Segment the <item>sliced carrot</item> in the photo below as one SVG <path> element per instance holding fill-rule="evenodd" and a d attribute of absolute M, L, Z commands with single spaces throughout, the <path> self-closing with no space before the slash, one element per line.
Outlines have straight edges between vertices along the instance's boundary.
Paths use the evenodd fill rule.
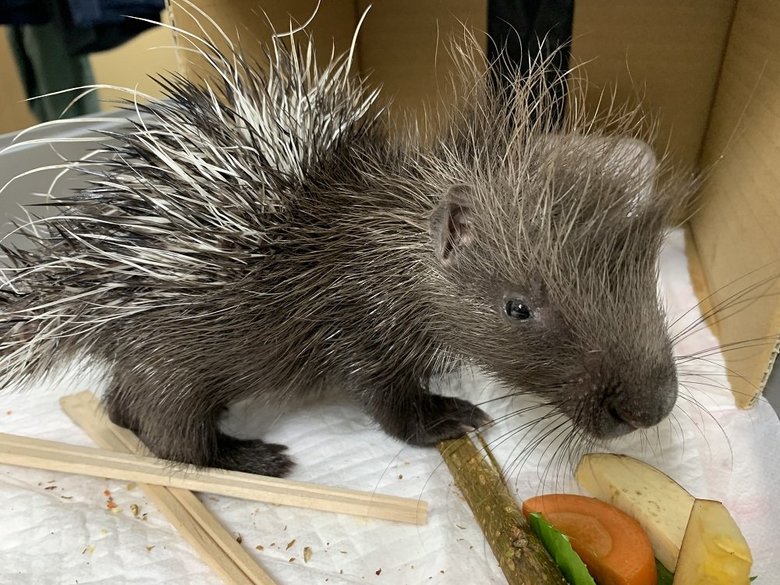
<path fill-rule="evenodd" d="M 526 516 L 535 512 L 541 513 L 544 518 L 557 529 L 569 537 L 572 546 L 585 563 L 598 585 L 656 585 L 657 578 L 654 554 L 648 537 L 638 522 L 620 510 L 595 498 L 566 494 L 550 494 L 527 499 L 523 505 L 523 512 Z"/>

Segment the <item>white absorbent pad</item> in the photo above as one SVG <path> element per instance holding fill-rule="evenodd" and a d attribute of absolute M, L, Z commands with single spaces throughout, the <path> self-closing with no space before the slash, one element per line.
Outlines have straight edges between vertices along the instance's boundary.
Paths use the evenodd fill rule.
<path fill-rule="evenodd" d="M 234 410 L 228 425 L 241 434 L 286 444 L 297 465 L 290 478 L 427 500 L 430 513 L 427 525 L 415 526 L 263 504 L 201 493 L 200 498 L 280 585 L 333 584 L 501 584 L 505 581 L 479 529 L 436 450 L 410 447 L 386 436 L 354 405 L 332 401 L 309 406 L 264 422 L 251 405 Z M 0 585 L 78 584 L 83 585 L 207 585 L 221 582 L 146 498 L 138 487 L 122 482 L 0 465 Z M 683 380 L 687 388 L 672 417 L 649 432 L 607 446 L 610 450 L 632 454 L 664 470 L 696 496 L 722 500 L 740 525 L 752 549 L 757 585 L 776 583 L 780 568 L 777 540 L 780 506 L 777 494 L 780 483 L 780 421 L 766 401 L 747 411 L 736 409 L 728 391 L 721 356 L 708 354 L 707 359 L 688 362 Z M 557 449 L 568 433 L 560 427 L 535 449 L 528 448 L 542 431 L 540 424 L 518 433 L 524 418 L 514 417 L 486 431 L 519 499 L 550 491 L 578 492 L 566 453 Z M 24 392 L 0 394 L 0 431 L 88 446 L 92 442 L 59 410 L 58 397 L 86 389 L 101 391 L 100 380 L 88 380 L 76 372 Z M 662 260 L 663 291 L 672 321 L 697 303 L 689 280 L 681 232 L 671 236 Z M 443 382 L 447 390 L 480 403 L 502 394 L 476 372 L 465 372 L 461 379 Z M 685 355 L 715 346 L 717 341 L 703 325 L 677 345 L 676 352 Z M 535 403 L 531 398 L 488 402 L 484 407 L 494 418 Z M 694 308 L 675 327 L 682 328 L 700 316 Z M 543 411 L 534 408 L 529 416 L 541 416 Z M 312 551 L 307 561 L 302 550 Z"/>

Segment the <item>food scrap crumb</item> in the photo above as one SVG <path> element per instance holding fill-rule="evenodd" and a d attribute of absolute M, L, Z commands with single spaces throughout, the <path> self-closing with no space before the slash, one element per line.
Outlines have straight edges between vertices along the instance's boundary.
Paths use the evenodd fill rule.
<path fill-rule="evenodd" d="M 290 557 L 289 561 L 287 562 L 291 563 L 295 561 L 296 559 L 296 557 Z"/>
<path fill-rule="evenodd" d="M 56 485 L 52 485 L 44 488 L 45 490 L 50 491 L 56 489 L 57 489 L 57 487 Z"/>
<path fill-rule="evenodd" d="M 140 509 L 138 505 L 134 503 L 130 505 L 130 510 L 133 516 L 133 517 L 138 518 Z"/>
<path fill-rule="evenodd" d="M 264 547 L 262 545 L 258 545 L 254 548 L 256 548 L 256 550 L 260 551 L 264 551 Z"/>
<path fill-rule="evenodd" d="M 110 510 L 114 510 L 118 508 L 118 506 L 111 496 L 109 497 L 106 504 L 106 508 Z"/>
<path fill-rule="evenodd" d="M 296 543 L 296 539 L 292 539 L 287 545 L 285 549 L 285 550 L 289 550 Z"/>
<path fill-rule="evenodd" d="M 312 550 L 309 546 L 303 548 L 303 554 L 304 562 L 308 563 L 312 556 Z"/>
<path fill-rule="evenodd" d="M 241 534 L 239 533 L 238 532 L 235 538 L 236 540 L 240 545 L 243 541 L 243 538 Z"/>
<path fill-rule="evenodd" d="M 379 569 L 375 571 L 375 573 L 378 577 L 381 574 L 382 570 L 380 567 Z"/>
<path fill-rule="evenodd" d="M 103 495 L 107 497 L 111 497 L 111 493 L 109 489 L 105 489 L 103 492 Z"/>
<path fill-rule="evenodd" d="M 147 545 L 146 548 L 147 552 L 151 552 L 154 549 L 156 545 Z"/>
<path fill-rule="evenodd" d="M 137 485 L 135 482 L 131 482 L 126 485 L 126 489 L 129 491 L 136 489 Z"/>
<path fill-rule="evenodd" d="M 398 479 L 401 480 L 403 479 L 403 475 L 401 474 L 399 474 Z"/>

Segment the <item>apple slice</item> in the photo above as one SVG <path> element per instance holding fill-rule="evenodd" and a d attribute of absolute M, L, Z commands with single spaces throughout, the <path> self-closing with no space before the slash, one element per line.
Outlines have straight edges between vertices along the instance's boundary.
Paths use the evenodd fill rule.
<path fill-rule="evenodd" d="M 603 453 L 594 453 L 583 456 L 576 471 L 576 478 L 581 487 L 591 495 L 616 507 L 636 519 L 648 535 L 657 559 L 671 572 L 675 572 L 681 547 L 694 500 L 693 496 L 661 471 L 643 462 L 628 456 Z"/>
<path fill-rule="evenodd" d="M 701 499 L 695 499 L 681 548 L 673 585 L 748 585 L 750 581 L 750 572 L 752 564 L 752 555 L 745 539 L 731 515 L 721 502 Z"/>

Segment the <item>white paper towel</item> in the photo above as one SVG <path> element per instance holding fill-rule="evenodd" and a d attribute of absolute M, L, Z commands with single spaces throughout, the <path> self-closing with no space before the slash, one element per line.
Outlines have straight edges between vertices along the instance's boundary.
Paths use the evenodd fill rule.
<path fill-rule="evenodd" d="M 271 420 L 269 426 L 258 427 L 252 407 L 237 410 L 229 424 L 243 433 L 286 444 L 298 464 L 291 478 L 428 500 L 430 507 L 430 522 L 422 528 L 203 495 L 204 502 L 280 584 L 499 584 L 505 582 L 480 532 L 435 449 L 411 448 L 385 436 L 353 405 L 329 401 Z M 215 584 L 220 582 L 135 487 L 119 482 L 0 466 L 0 585 L 92 584 Z M 719 355 L 686 369 L 706 372 L 706 386 L 689 388 L 692 396 L 706 408 L 706 412 L 681 399 L 672 419 L 641 439 L 632 438 L 610 445 L 611 450 L 634 454 L 664 470 L 697 496 L 723 500 L 742 528 L 753 550 L 758 585 L 780 583 L 780 557 L 776 543 L 780 518 L 780 421 L 764 400 L 750 411 L 736 410 L 728 392 L 712 385 L 727 386 Z M 28 392 L 0 395 L 0 431 L 85 445 L 92 443 L 57 407 L 60 395 L 88 388 L 99 392 L 101 383 L 70 373 L 59 381 L 41 385 Z M 510 463 L 512 484 L 520 498 L 551 490 L 578 491 L 564 460 L 553 457 L 555 444 L 537 447 L 518 468 L 515 464 L 534 434 L 512 436 L 495 447 L 500 460 Z M 663 289 L 672 320 L 696 303 L 688 276 L 681 233 L 674 233 L 665 251 L 662 264 Z M 496 394 L 477 373 L 465 375 L 458 385 L 459 393 L 479 403 Z M 716 344 L 709 330 L 703 328 L 677 346 L 678 353 L 685 354 Z M 494 418 L 523 405 L 500 400 L 486 405 Z M 519 427 L 517 418 L 488 431 L 489 440 Z M 678 327 L 699 316 L 695 310 L 684 317 Z M 304 562 L 303 547 L 312 548 L 311 560 Z M 139 518 L 130 511 L 132 503 L 140 507 Z M 703 377 L 688 373 L 689 384 Z M 109 493 L 117 508 L 107 508 Z"/>

